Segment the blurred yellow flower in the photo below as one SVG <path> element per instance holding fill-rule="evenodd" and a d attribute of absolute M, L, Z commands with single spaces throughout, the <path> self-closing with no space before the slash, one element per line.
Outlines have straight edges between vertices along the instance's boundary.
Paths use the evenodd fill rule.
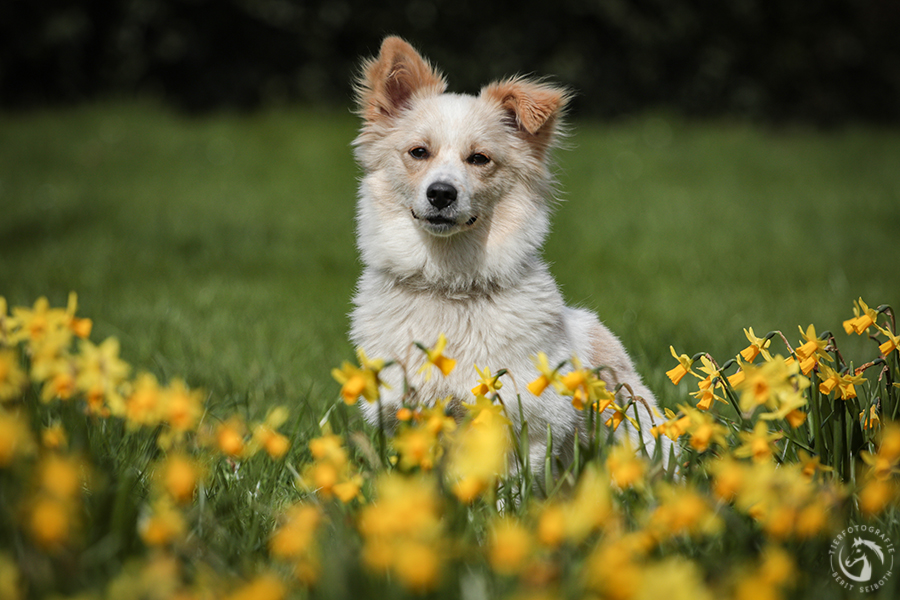
<path fill-rule="evenodd" d="M 68 437 L 61 423 L 54 423 L 42 429 L 41 434 L 41 443 L 43 447 L 52 450 L 61 450 L 65 449 L 68 443 Z"/>
<path fill-rule="evenodd" d="M 559 379 L 558 369 L 553 369 L 549 366 L 548 359 L 545 353 L 541 352 L 531 359 L 540 376 L 528 384 L 527 389 L 535 396 L 540 396 L 549 385 L 556 383 Z"/>
<path fill-rule="evenodd" d="M 395 474 L 383 474 L 375 485 L 377 501 L 364 507 L 359 516 L 358 527 L 364 541 L 362 556 L 364 563 L 368 569 L 379 572 L 387 571 L 393 573 L 405 587 L 418 593 L 432 589 L 439 581 L 443 553 L 441 548 L 443 529 L 438 496 L 433 480 L 420 477 L 405 477 Z"/>
<path fill-rule="evenodd" d="M 490 529 L 488 541 L 488 559 L 493 571 L 503 575 L 514 575 L 520 573 L 527 565 L 531 556 L 533 547 L 532 535 L 528 529 L 518 521 L 508 517 L 498 519 L 493 522 Z"/>
<path fill-rule="evenodd" d="M 104 417 L 111 415 L 121 416 L 124 412 L 125 406 L 122 390 L 131 367 L 119 357 L 120 347 L 117 338 L 109 338 L 97 346 L 86 340 L 81 340 L 76 361 L 78 373 L 76 380 L 76 388 L 84 392 L 88 407 L 88 411 L 92 414 Z"/>
<path fill-rule="evenodd" d="M 678 414 L 667 408 L 664 409 L 667 420 L 651 429 L 651 433 L 655 438 L 662 434 L 674 441 L 686 433 L 691 423 L 691 418 L 685 414 L 680 413 Z"/>
<path fill-rule="evenodd" d="M 659 504 L 651 514 L 645 527 L 655 538 L 660 540 L 685 535 L 708 535 L 716 533 L 722 528 L 722 523 L 710 506 L 707 500 L 696 491 L 687 485 L 665 485 L 658 488 Z"/>
<path fill-rule="evenodd" d="M 302 503 L 293 505 L 283 512 L 279 524 L 269 541 L 269 549 L 272 555 L 285 559 L 294 559 L 310 555 L 315 552 L 315 534 L 322 520 L 322 512 L 316 505 Z"/>
<path fill-rule="evenodd" d="M 30 455 L 35 451 L 34 439 L 27 418 L 19 412 L 8 412 L 0 407 L 0 468 L 8 467 L 18 458 Z"/>
<path fill-rule="evenodd" d="M 899 495 L 900 497 L 900 489 L 894 481 L 876 478 L 872 478 L 863 485 L 858 494 L 858 498 L 859 508 L 863 515 L 868 516 L 873 516 L 881 514 L 891 503 L 896 503 Z"/>
<path fill-rule="evenodd" d="M 195 430 L 203 413 L 203 392 L 199 390 L 190 390 L 182 379 L 174 378 L 165 389 L 161 407 L 161 418 L 168 423 L 172 431 L 179 435 Z"/>
<path fill-rule="evenodd" d="M 465 503 L 470 503 L 478 496 L 492 487 L 499 477 L 506 473 L 506 457 L 512 448 L 508 425 L 499 419 L 480 419 L 483 411 L 458 432 L 451 449 L 446 473 L 452 484 L 452 490 L 459 500 Z"/>
<path fill-rule="evenodd" d="M 314 439 L 309 442 L 309 447 L 315 462 L 306 466 L 297 481 L 300 486 L 315 492 L 324 498 L 329 499 L 336 496 L 342 503 L 347 503 L 358 497 L 362 486 L 362 478 L 352 468 L 347 451 L 343 446 L 340 436 L 326 432 L 323 436 Z"/>
<path fill-rule="evenodd" d="M 246 448 L 245 440 L 246 434 L 246 426 L 243 420 L 236 416 L 231 416 L 228 420 L 221 423 L 216 427 L 215 439 L 217 448 L 225 455 L 232 458 L 240 458 L 244 456 Z"/>
<path fill-rule="evenodd" d="M 18 320 L 8 315 L 8 305 L 5 297 L 0 296 L 0 346 L 10 346 L 16 343 L 14 335 L 19 326 Z"/>
<path fill-rule="evenodd" d="M 199 465 L 193 459 L 182 453 L 174 453 L 161 462 L 157 468 L 156 477 L 163 490 L 176 502 L 182 504 L 188 503 L 193 499 L 194 493 L 200 480 L 201 472 Z"/>
<path fill-rule="evenodd" d="M 401 469 L 408 470 L 419 468 L 429 470 L 433 468 L 437 460 L 442 454 L 442 448 L 437 435 L 426 426 L 416 426 L 412 427 L 405 427 L 393 438 L 391 443 L 399 456 L 399 464 Z"/>
<path fill-rule="evenodd" d="M 455 367 L 456 363 L 454 359 L 447 357 L 443 354 L 447 344 L 447 340 L 444 334 L 441 333 L 434 347 L 430 349 L 423 349 L 427 359 L 418 372 L 426 374 L 426 381 L 430 379 L 432 371 L 432 367 L 437 367 L 440 372 L 445 376 L 449 375 Z"/>
<path fill-rule="evenodd" d="M 166 546 L 178 541 L 185 535 L 186 527 L 183 516 L 171 503 L 168 499 L 163 498 L 154 502 L 150 509 L 150 513 L 142 517 L 138 524 L 139 534 L 144 543 L 149 546 Z"/>
<path fill-rule="evenodd" d="M 733 451 L 734 456 L 740 458 L 751 458 L 756 462 L 765 462 L 771 460 L 773 453 L 772 443 L 777 440 L 782 438 L 784 434 L 778 433 L 769 433 L 768 425 L 766 421 L 760 420 L 756 424 L 752 432 L 740 432 L 739 436 L 744 443 Z"/>
<path fill-rule="evenodd" d="M 0 348 L 0 403 L 16 399 L 22 395 L 28 382 L 28 377 L 20 365 L 18 353 L 10 349 L 6 349 Z"/>
<path fill-rule="evenodd" d="M 260 447 L 273 459 L 278 460 L 284 457 L 290 447 L 290 442 L 287 437 L 277 431 L 288 419 L 289 413 L 284 407 L 278 406 L 270 410 L 265 418 L 263 423 L 259 423 L 253 426 L 253 434 L 251 444 L 253 453 Z"/>
<path fill-rule="evenodd" d="M 162 392 L 155 376 L 148 373 L 140 373 L 133 383 L 131 392 L 125 401 L 124 417 L 128 426 L 133 428 L 141 426 L 156 426 L 162 418 Z"/>
<path fill-rule="evenodd" d="M 29 533 L 36 544 L 48 551 L 55 552 L 63 548 L 70 540 L 74 526 L 74 515 L 72 509 L 66 501 L 49 496 L 40 496 L 32 502 L 28 508 L 27 528 Z"/>
<path fill-rule="evenodd" d="M 385 362 L 380 359 L 370 360 L 366 355 L 363 349 L 359 348 L 356 353 L 361 367 L 355 366 L 346 360 L 339 369 L 332 369 L 332 376 L 341 386 L 341 395 L 347 405 L 355 404 L 361 395 L 370 403 L 379 399 L 379 387 L 383 384 L 380 379 L 380 371 L 385 367 Z"/>
<path fill-rule="evenodd" d="M 240 586 L 234 591 L 226 596 L 226 600 L 282 600 L 287 596 L 288 590 L 286 585 L 274 574 L 265 574 L 259 576 L 248 582 Z"/>
<path fill-rule="evenodd" d="M 621 489 L 634 488 L 642 488 L 644 484 L 643 478 L 647 467 L 646 463 L 634 450 L 629 439 L 626 437 L 613 447 L 606 461 L 606 466 L 613 482 Z"/>

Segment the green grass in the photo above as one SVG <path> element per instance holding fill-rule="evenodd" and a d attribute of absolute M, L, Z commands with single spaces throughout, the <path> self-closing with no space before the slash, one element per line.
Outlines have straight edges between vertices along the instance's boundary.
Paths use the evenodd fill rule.
<path fill-rule="evenodd" d="M 200 488 L 180 510 L 188 531 L 163 551 L 138 534 L 162 495 L 151 474 L 168 454 L 156 446 L 165 423 L 139 428 L 121 418 L 85 417 L 81 401 L 39 403 L 35 388 L 3 400 L 0 443 L 10 439 L 10 415 L 29 415 L 31 436 L 60 421 L 69 436 L 71 453 L 87 461 L 92 478 L 74 501 L 83 528 L 61 549 L 41 552 L 29 512 L 46 491 L 36 473 L 55 452 L 0 447 L 0 548 L 0 574 L 19 573 L 30 598 L 98 591 L 115 598 L 165 596 L 151 581 L 158 559 L 176 561 L 181 582 L 222 594 L 269 567 L 291 580 L 289 564 L 273 562 L 266 546 L 283 504 L 300 500 L 325 515 L 317 537 L 323 566 L 316 588 L 291 587 L 292 597 L 411 597 L 400 581 L 364 570 L 366 539 L 356 528 L 368 508 L 391 505 L 385 497 L 371 503 L 383 473 L 413 482 L 385 464 L 377 432 L 352 433 L 355 411 L 340 403 L 330 369 L 353 355 L 346 336 L 352 290 L 360 269 L 352 235 L 357 173 L 349 149 L 357 124 L 347 111 L 282 110 L 249 115 L 221 114 L 189 119 L 148 104 L 130 103 L 0 116 L 0 294 L 13 306 L 29 305 L 45 294 L 53 306 L 65 306 L 68 291 L 79 292 L 79 315 L 95 319 L 94 342 L 116 335 L 126 361 L 167 381 L 177 376 L 208 393 L 201 431 L 181 445 L 208 470 Z M 708 350 L 721 364 L 747 345 L 740 329 L 782 330 L 797 347 L 797 324 L 836 331 L 844 357 L 858 361 L 879 355 L 869 341 L 840 331 L 855 298 L 898 306 L 897 256 L 900 249 L 900 131 L 849 129 L 840 131 L 772 130 L 725 122 L 687 122 L 655 116 L 615 124 L 577 123 L 567 151 L 558 155 L 563 202 L 545 252 L 569 302 L 595 309 L 632 351 L 649 384 L 670 406 L 686 399 L 687 385 L 671 386 L 664 372 L 676 364 L 667 347 L 689 355 Z M 534 587 L 532 577 L 548 576 L 544 591 L 582 598 L 582 576 L 598 565 L 595 551 L 621 542 L 615 526 L 650 531 L 653 518 L 679 506 L 665 491 L 696 489 L 723 529 L 699 534 L 671 530 L 638 565 L 647 572 L 670 567 L 667 582 L 699 569 L 708 589 L 727 590 L 776 544 L 796 562 L 796 597 L 839 598 L 842 591 L 829 579 L 828 543 L 848 523 L 873 523 L 897 537 L 896 507 L 864 517 L 854 495 L 869 479 L 858 452 L 876 449 L 874 431 L 861 431 L 855 416 L 880 399 L 883 417 L 897 412 L 897 357 L 891 353 L 889 374 L 872 369 L 857 401 L 811 394 L 811 414 L 828 434 L 816 452 L 848 487 L 835 494 L 829 474 L 809 483 L 799 475 L 799 449 L 810 443 L 813 420 L 792 432 L 779 420 L 771 426 L 792 439 L 759 469 L 744 461 L 742 478 L 767 473 L 743 488 L 734 504 L 713 498 L 709 472 L 744 441 L 739 426 L 719 416 L 728 442 L 706 451 L 683 450 L 681 480 L 667 483 L 659 465 L 647 467 L 646 488 L 611 490 L 603 478 L 578 515 L 589 519 L 603 494 L 613 494 L 613 512 L 589 538 L 535 550 L 532 558 L 548 567 L 514 577 L 491 572 L 488 537 L 499 507 L 489 496 L 468 505 L 457 501 L 443 477 L 459 440 L 444 435 L 445 457 L 422 481 L 440 487 L 443 575 L 433 597 L 459 597 L 464 589 L 499 597 Z M 334 459 L 328 454 L 313 461 L 308 444 L 326 410 L 361 477 L 362 497 L 345 505 L 293 484 L 296 475 Z M 293 443 L 286 457 L 225 457 L 208 431 L 232 413 L 258 420 L 273 405 L 286 405 L 293 413 L 280 429 Z M 835 522 L 810 538 L 787 539 L 748 516 L 744 497 L 762 491 L 774 499 L 770 509 L 783 511 L 801 496 L 779 485 L 821 498 Z M 495 489 L 531 536 L 545 507 L 575 511 L 565 475 L 544 487 L 561 489 L 544 504 L 514 474 Z M 601 478 L 615 477 L 608 448 L 596 436 L 570 468 L 574 474 L 605 467 Z M 876 597 L 893 597 L 897 578 Z"/>
<path fill-rule="evenodd" d="M 119 336 L 126 359 L 165 378 L 178 375 L 210 391 L 215 402 L 230 404 L 311 401 L 318 405 L 334 397 L 328 370 L 353 353 L 346 338 L 350 297 L 360 268 L 354 245 L 354 211 L 357 171 L 349 146 L 358 123 L 346 110 L 282 110 L 250 115 L 218 114 L 190 119 L 149 104 L 125 103 L 0 115 L 0 289 L 12 305 L 30 304 L 39 294 L 62 306 L 70 289 L 79 292 L 81 313 L 97 320 L 94 337 Z M 900 302 L 897 258 L 900 254 L 900 136 L 898 131 L 855 128 L 826 132 L 798 129 L 768 129 L 724 121 L 695 123 L 657 116 L 611 124 L 576 122 L 567 149 L 557 155 L 564 202 L 558 209 L 545 254 L 569 302 L 595 309 L 631 350 L 650 385 L 660 396 L 677 398 L 663 376 L 672 363 L 667 346 L 692 354 L 701 350 L 728 357 L 743 346 L 741 328 L 752 326 L 760 334 L 780 328 L 795 342 L 797 325 L 837 328 L 858 295 L 875 304 Z"/>

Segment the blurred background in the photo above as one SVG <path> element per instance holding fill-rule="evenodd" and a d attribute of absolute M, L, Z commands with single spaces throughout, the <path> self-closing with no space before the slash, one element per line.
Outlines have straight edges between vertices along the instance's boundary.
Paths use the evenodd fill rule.
<path fill-rule="evenodd" d="M 446 73 L 452 91 L 475 92 L 488 81 L 518 73 L 546 76 L 575 90 L 571 137 L 556 159 L 562 199 L 544 252 L 568 302 L 595 310 L 631 351 L 651 388 L 671 405 L 686 399 L 663 375 L 673 364 L 669 344 L 682 353 L 710 352 L 723 361 L 747 345 L 741 328 L 754 327 L 758 336 L 779 328 L 796 344 L 799 325 L 839 331 L 859 295 L 872 305 L 900 303 L 900 34 L 900 3 L 895 0 L 528 0 L 512 3 L 412 0 L 6 0 L 0 3 L 0 293 L 12 306 L 32 304 L 41 294 L 63 307 L 70 291 L 78 291 L 80 313 L 95 320 L 94 340 L 117 336 L 127 361 L 164 379 L 180 375 L 224 405 L 264 406 L 275 402 L 306 403 L 314 417 L 337 396 L 329 370 L 354 355 L 346 336 L 354 285 L 361 269 L 354 243 L 354 210 L 358 173 L 350 147 L 359 125 L 353 113 L 352 84 L 362 57 L 376 54 L 384 34 L 403 35 Z M 869 340 L 853 339 L 862 361 L 878 352 Z"/>
<path fill-rule="evenodd" d="M 8 1 L 0 4 L 0 103 L 8 108 L 67 103 L 112 96 L 148 95 L 192 112 L 227 107 L 247 109 L 294 102 L 347 104 L 360 55 L 376 54 L 382 36 L 391 33 L 407 37 L 450 74 L 456 91 L 472 91 L 489 79 L 516 73 L 548 74 L 577 90 L 576 114 L 609 117 L 662 108 L 693 116 L 735 115 L 769 121 L 798 120 L 828 125 L 851 121 L 896 121 L 900 113 L 900 3 L 888 0 L 574 0 L 471 3 L 457 0 L 76 0 Z"/>

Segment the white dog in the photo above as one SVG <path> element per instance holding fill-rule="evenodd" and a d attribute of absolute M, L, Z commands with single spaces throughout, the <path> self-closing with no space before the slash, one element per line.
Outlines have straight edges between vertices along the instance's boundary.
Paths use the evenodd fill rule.
<path fill-rule="evenodd" d="M 530 463 L 540 471 L 544 463 L 548 425 L 553 433 L 555 455 L 570 455 L 576 428 L 584 441 L 584 416 L 551 387 L 537 398 L 525 386 L 539 375 L 531 358 L 543 351 L 552 367 L 576 356 L 586 365 L 606 367 L 601 373 L 609 391 L 624 382 L 644 401 L 639 408 L 642 438 L 651 455 L 657 442 L 650 434 L 654 397 L 641 381 L 621 343 L 591 312 L 566 306 L 554 280 L 540 255 L 554 200 L 547 155 L 559 137 L 561 113 L 567 101 L 567 91 L 535 80 L 516 78 L 490 84 L 476 96 L 445 93 L 446 80 L 408 44 L 397 37 L 387 37 L 377 58 L 366 61 L 357 89 L 359 110 L 364 122 L 355 144 L 355 155 L 364 172 L 358 197 L 358 244 L 365 267 L 358 284 L 352 320 L 351 340 L 370 356 L 398 360 L 406 366 L 415 401 L 427 404 L 449 396 L 457 403 L 473 401 L 471 389 L 477 378 L 473 365 L 512 373 L 530 433 Z M 433 345 L 442 333 L 447 337 L 446 355 L 457 360 L 458 367 L 445 378 L 438 373 L 428 379 L 417 372 L 425 357 L 411 342 Z M 393 423 L 404 392 L 398 369 L 386 369 L 384 378 L 391 388 L 381 399 L 383 423 Z M 519 406 L 512 393 L 504 396 L 512 422 L 519 424 Z M 377 425 L 379 404 L 362 403 L 366 419 Z M 663 456 L 668 456 L 669 441 L 661 435 Z M 638 438 L 627 420 L 622 425 Z M 631 395 L 620 391 L 621 404 Z"/>

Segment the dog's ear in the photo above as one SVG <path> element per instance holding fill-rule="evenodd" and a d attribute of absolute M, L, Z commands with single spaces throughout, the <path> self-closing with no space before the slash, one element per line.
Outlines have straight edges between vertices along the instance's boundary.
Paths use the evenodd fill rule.
<path fill-rule="evenodd" d="M 534 141 L 545 147 L 550 144 L 558 133 L 560 118 L 570 97 L 570 93 L 566 89 L 541 82 L 522 78 L 514 78 L 490 84 L 482 89 L 480 96 L 498 103 L 507 113 L 511 124 Z"/>
<path fill-rule="evenodd" d="M 437 71 L 409 44 L 400 38 L 391 36 L 384 39 L 378 57 L 364 61 L 361 76 L 356 85 L 356 97 L 359 112 L 367 123 L 373 123 L 382 119 L 395 117 L 408 106 L 413 94 L 436 95 L 442 93 L 446 87 L 446 82 L 443 76 Z"/>

